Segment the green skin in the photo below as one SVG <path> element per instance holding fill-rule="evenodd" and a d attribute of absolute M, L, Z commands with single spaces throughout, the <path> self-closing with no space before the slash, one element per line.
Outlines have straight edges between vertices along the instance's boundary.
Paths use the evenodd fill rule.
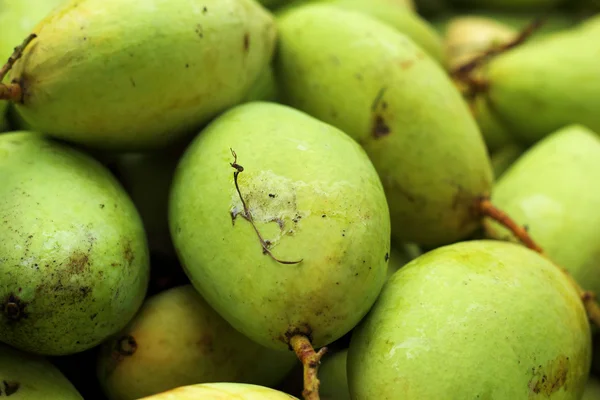
<path fill-rule="evenodd" d="M 268 68 L 264 68 L 255 82 L 245 95 L 243 102 L 262 101 L 268 101 L 277 102 L 279 96 L 277 84 L 274 73 L 273 65 L 269 64 Z"/>
<path fill-rule="evenodd" d="M 404 35 L 382 23 L 359 13 L 322 4 L 304 6 L 280 16 L 278 23 L 280 38 L 276 63 L 276 73 L 285 102 L 343 130 L 361 144 L 375 165 L 385 188 L 391 214 L 394 239 L 398 242 L 410 241 L 420 244 L 437 245 L 456 241 L 467 236 L 479 226 L 480 220 L 472 211 L 473 203 L 491 189 L 492 171 L 485 146 L 478 128 L 464 100 L 441 66 L 429 57 Z"/>
<path fill-rule="evenodd" d="M 516 144 L 508 144 L 491 155 L 492 164 L 494 172 L 494 176 L 498 179 L 517 161 L 526 150 L 523 146 Z"/>
<path fill-rule="evenodd" d="M 0 135 L 0 220 L 5 222 L 0 225 L 0 259 L 0 341 L 29 352 L 50 355 L 64 355 L 83 351 L 95 346 L 124 327 L 142 304 L 149 278 L 148 250 L 141 220 L 133 204 L 119 184 L 106 169 L 89 156 L 29 132 L 15 132 Z"/>
<path fill-rule="evenodd" d="M 441 64 L 444 64 L 444 59 L 442 39 L 440 36 L 430 24 L 416 13 L 412 12 L 407 6 L 400 1 L 396 0 L 297 0 L 286 7 L 284 7 L 277 13 L 280 14 L 307 4 L 331 4 L 349 10 L 357 11 L 371 16 L 391 26 L 409 37 L 432 57 Z"/>
<path fill-rule="evenodd" d="M 84 400 L 72 384 L 56 367 L 43 357 L 22 352 L 0 343 L 0 383 L 0 397 L 9 397 L 16 400 Z M 5 383 L 9 384 L 8 390 Z"/>
<path fill-rule="evenodd" d="M 291 352 L 267 349 L 253 342 L 234 329 L 207 304 L 190 284 L 170 289 L 148 299 L 139 312 L 125 330 L 102 346 L 98 364 L 98 377 L 109 400 L 133 400 L 159 393 L 182 386 L 198 383 L 221 382 L 240 382 L 271 386 L 277 384 L 292 368 L 298 361 Z M 114 349 L 119 349 L 119 340 L 128 336 L 132 336 L 137 344 L 137 349 L 133 355 L 122 355 Z"/>
<path fill-rule="evenodd" d="M 442 247 L 425 254 L 400 269 L 388 282 L 368 315 L 354 331 L 348 355 L 348 379 L 352 399 L 403 399 L 551 399 L 578 400 L 582 395 L 589 371 L 591 359 L 591 336 L 587 315 L 577 293 L 561 271 L 545 258 L 523 246 L 507 242 L 485 240 L 464 242 Z M 432 373 L 436 381 L 432 385 Z"/>
<path fill-rule="evenodd" d="M 598 240 L 598 228 L 600 224 L 600 190 L 592 188 L 600 181 L 600 137 L 595 133 L 582 126 L 575 125 L 563 128 L 541 141 L 524 154 L 505 174 L 497 183 L 493 191 L 492 202 L 511 216 L 518 224 L 528 226 L 528 231 L 553 261 L 566 268 L 585 289 L 600 293 L 600 266 L 598 259 L 600 252 L 600 240 Z M 493 238 L 514 238 L 507 230 L 490 221 L 486 221 L 485 226 L 488 235 Z"/>
<path fill-rule="evenodd" d="M 273 17 L 253 0 L 206 0 L 199 5 L 196 0 L 151 0 L 140 2 L 124 2 L 120 0 L 71 0 L 40 23 L 34 30 L 39 36 L 25 50 L 23 58 L 16 63 L 9 76 L 20 81 L 25 93 L 23 102 L 15 105 L 17 111 L 31 128 L 65 140 L 95 148 L 135 151 L 162 147 L 196 130 L 221 112 L 239 103 L 271 58 L 276 36 Z"/>
<path fill-rule="evenodd" d="M 590 378 L 586 385 L 585 390 L 585 391 L 581 400 L 596 400 L 600 399 L 600 381 L 594 377 L 590 377 Z"/>
<path fill-rule="evenodd" d="M 266 347 L 288 349 L 288 337 L 296 333 L 310 336 L 314 347 L 324 346 L 341 337 L 355 326 L 373 304 L 385 280 L 390 249 L 390 226 L 388 206 L 379 177 L 363 149 L 343 132 L 294 109 L 273 103 L 258 102 L 236 107 L 216 119 L 192 143 L 178 166 L 172 186 L 170 201 L 170 225 L 174 243 L 181 262 L 192 283 L 212 307 L 240 332 Z M 239 174 L 238 185 L 256 226 L 263 238 L 271 242 L 270 250 L 278 260 L 301 263 L 288 265 L 280 263 L 263 253 L 258 236 L 250 222 L 242 217 L 244 209 L 234 183 L 234 169 L 228 164 L 234 161 L 230 148 L 236 152 L 244 171 Z"/>
<path fill-rule="evenodd" d="M 546 36 L 533 43 L 527 44 L 502 54 L 491 60 L 489 64 L 480 71 L 482 78 L 488 81 L 490 86 L 481 96 L 494 110 L 498 118 L 516 139 L 526 144 L 532 144 L 554 131 L 572 123 L 581 123 L 596 131 L 600 131 L 600 116 L 597 111 L 597 99 L 600 93 L 600 80 L 592 79 L 597 73 L 597 63 L 593 55 L 600 51 L 600 29 L 580 27 Z"/>
<path fill-rule="evenodd" d="M 222 383 L 212 383 L 191 385 L 179 388 L 160 394 L 140 399 L 138 400 L 196 400 L 200 399 L 223 400 L 239 399 L 240 400 L 289 400 L 294 399 L 298 400 L 297 398 L 282 392 L 262 386 L 248 384 L 234 383 Z"/>
<path fill-rule="evenodd" d="M 320 389 L 319 392 L 321 400 L 351 400 L 348 385 L 346 368 L 347 362 L 347 356 L 348 350 L 346 349 L 332 355 L 327 355 L 323 360 L 319 370 Z"/>

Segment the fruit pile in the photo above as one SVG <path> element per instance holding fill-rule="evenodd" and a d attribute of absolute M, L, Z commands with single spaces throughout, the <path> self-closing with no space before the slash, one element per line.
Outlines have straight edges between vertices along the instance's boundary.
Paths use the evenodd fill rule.
<path fill-rule="evenodd" d="M 600 341 L 594 346 L 600 315 L 595 293 L 600 293 L 600 29 L 600 1 L 585 0 L 0 0 L 0 56 L 6 61 L 0 75 L 0 398 L 54 400 L 328 399 L 333 400 L 600 399 Z"/>

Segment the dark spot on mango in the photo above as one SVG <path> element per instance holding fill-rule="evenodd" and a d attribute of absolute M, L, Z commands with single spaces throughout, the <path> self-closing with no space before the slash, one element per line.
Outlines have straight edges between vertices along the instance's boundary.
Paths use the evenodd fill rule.
<path fill-rule="evenodd" d="M 20 387 L 20 383 L 15 381 L 3 381 L 3 383 L 4 391 L 7 397 L 12 395 L 16 393 L 19 389 Z"/>
<path fill-rule="evenodd" d="M 414 64 L 414 60 L 405 60 L 400 63 L 400 67 L 403 69 L 407 69 L 409 68 Z"/>
<path fill-rule="evenodd" d="M 243 47 L 245 52 L 248 52 L 250 45 L 250 37 L 249 33 L 245 33 L 243 40 Z"/>
<path fill-rule="evenodd" d="M 13 292 L 6 297 L 4 301 L 1 305 L 1 309 L 4 316 L 8 319 L 12 321 L 16 322 L 27 317 L 26 309 L 27 303 L 23 301 L 17 296 Z"/>
<path fill-rule="evenodd" d="M 134 337 L 130 335 L 125 335 L 117 340 L 116 345 L 115 351 L 120 355 L 125 356 L 130 356 L 135 354 L 138 345 Z"/>
<path fill-rule="evenodd" d="M 125 260 L 126 260 L 129 266 L 131 266 L 134 260 L 135 256 L 132 249 L 131 245 L 131 241 L 126 241 L 126 242 L 123 249 L 123 256 Z"/>
<path fill-rule="evenodd" d="M 372 132 L 373 136 L 378 139 L 379 138 L 387 136 L 391 131 L 389 127 L 381 114 L 376 114 L 374 117 Z"/>
<path fill-rule="evenodd" d="M 385 261 L 387 262 L 389 259 L 389 253 L 386 253 L 385 256 Z"/>
<path fill-rule="evenodd" d="M 532 368 L 532 377 L 528 384 L 530 391 L 536 394 L 540 393 L 548 397 L 559 390 L 567 384 L 567 378 L 570 366 L 569 358 L 563 355 L 560 355 L 556 358 L 548 362 L 544 368 L 539 364 L 537 371 L 536 368 Z"/>
<path fill-rule="evenodd" d="M 67 267 L 69 271 L 74 274 L 79 274 L 84 272 L 89 265 L 89 255 L 80 251 L 75 251 L 70 257 L 67 263 Z"/>

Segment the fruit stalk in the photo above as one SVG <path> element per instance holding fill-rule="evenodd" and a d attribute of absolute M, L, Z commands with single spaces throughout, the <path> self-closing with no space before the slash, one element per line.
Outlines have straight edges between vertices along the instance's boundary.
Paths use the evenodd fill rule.
<path fill-rule="evenodd" d="M 23 52 L 30 42 L 34 40 L 38 35 L 31 33 L 22 43 L 22 44 L 16 47 L 6 63 L 0 69 L 0 81 L 1 83 L 15 63 L 23 54 Z M 12 101 L 20 100 L 22 93 L 21 86 L 17 83 L 12 83 L 6 84 L 0 83 L 0 99 L 5 100 L 14 100 Z"/>
<path fill-rule="evenodd" d="M 322 348 L 316 353 L 309 339 L 303 335 L 296 335 L 290 338 L 290 345 L 303 365 L 303 377 L 304 381 L 303 398 L 306 400 L 319 400 L 319 390 L 320 382 L 318 378 L 318 369 L 320 364 L 320 360 L 327 351 L 326 347 Z"/>
<path fill-rule="evenodd" d="M 562 271 L 575 289 L 580 297 L 585 308 L 589 318 L 596 326 L 600 327 L 600 306 L 596 300 L 595 293 L 585 290 L 579 284 L 566 269 L 557 264 L 548 257 L 540 246 L 534 241 L 525 228 L 520 226 L 507 214 L 493 205 L 489 199 L 482 199 L 479 204 L 479 211 L 484 216 L 490 218 L 503 226 L 512 232 L 515 237 L 524 245 L 530 249 L 537 252 L 551 261 Z"/>

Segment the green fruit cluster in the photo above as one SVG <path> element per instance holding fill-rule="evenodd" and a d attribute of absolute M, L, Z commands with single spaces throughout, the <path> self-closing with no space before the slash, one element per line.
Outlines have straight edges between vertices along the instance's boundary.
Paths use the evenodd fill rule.
<path fill-rule="evenodd" d="M 0 68 L 0 398 L 113 400 L 278 399 L 332 400 L 543 399 L 597 399 L 600 309 L 593 294 L 600 293 L 600 22 L 595 1 L 525 0 L 0 0 Z"/>

